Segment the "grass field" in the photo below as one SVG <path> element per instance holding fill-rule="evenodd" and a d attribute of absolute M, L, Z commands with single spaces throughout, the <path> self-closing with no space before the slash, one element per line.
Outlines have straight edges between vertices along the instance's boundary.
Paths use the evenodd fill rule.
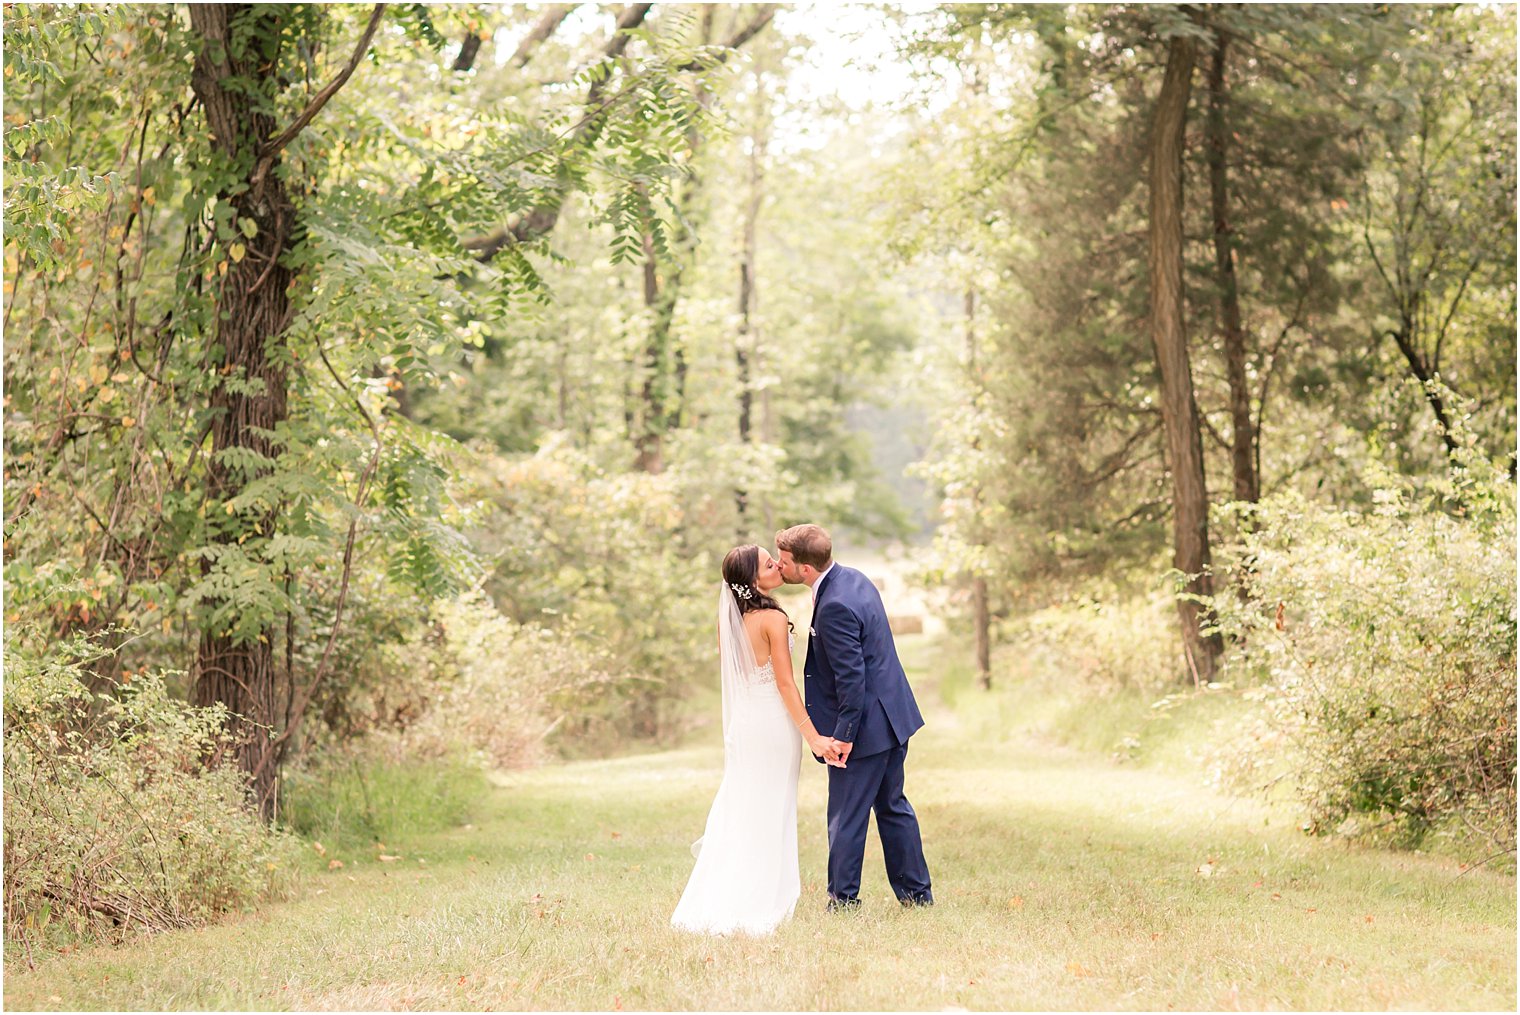
<path fill-rule="evenodd" d="M 721 752 L 710 734 L 682 750 L 497 775 L 462 826 L 312 858 L 295 898 L 211 928 L 38 957 L 33 971 L 12 952 L 3 985 L 6 1009 L 1404 1009 L 1515 1009 L 1516 1001 L 1515 878 L 1441 857 L 1365 850 L 1303 837 L 1289 814 L 1211 792 L 1180 765 L 1117 763 L 1108 752 L 1067 747 L 1000 713 L 991 700 L 949 673 L 943 688 L 926 676 L 917 687 L 930 722 L 908 755 L 908 793 L 919 811 L 938 905 L 908 912 L 893 905 L 873 839 L 859 913 L 824 913 L 824 776 L 809 762 L 802 773 L 799 817 L 804 890 L 795 918 L 769 938 L 704 939 L 673 932 L 667 922 L 692 864 L 687 845 L 698 836 L 720 774 Z M 904 640 L 919 673 L 946 672 L 948 653 L 935 643 Z"/>

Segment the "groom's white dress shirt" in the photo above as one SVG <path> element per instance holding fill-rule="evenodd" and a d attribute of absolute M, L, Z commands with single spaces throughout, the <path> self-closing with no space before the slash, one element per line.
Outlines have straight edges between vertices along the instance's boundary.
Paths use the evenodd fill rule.
<path fill-rule="evenodd" d="M 819 590 L 827 577 L 837 564 L 831 561 L 829 567 L 824 570 L 813 584 L 810 590 L 813 601 L 815 605 Z"/>

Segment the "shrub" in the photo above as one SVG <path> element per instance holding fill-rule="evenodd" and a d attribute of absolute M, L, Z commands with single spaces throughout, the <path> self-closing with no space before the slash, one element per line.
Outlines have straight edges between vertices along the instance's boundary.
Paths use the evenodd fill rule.
<path fill-rule="evenodd" d="M 1254 694 L 1263 706 L 1244 748 L 1259 773 L 1276 767 L 1291 777 L 1307 806 L 1311 831 L 1387 829 L 1413 844 L 1435 829 L 1512 850 L 1515 839 L 1516 586 L 1514 501 L 1497 483 L 1479 491 L 1446 485 L 1425 491 L 1394 477 L 1380 475 L 1374 512 L 1337 511 L 1286 493 L 1261 505 L 1233 567 L 1245 576 L 1249 600 L 1220 595 L 1215 603 L 1223 626 L 1240 647 L 1232 666 L 1266 681 Z"/>
<path fill-rule="evenodd" d="M 485 785 L 484 769 L 525 767 L 543 760 L 554 733 L 568 726 L 581 730 L 593 722 L 612 687 L 628 683 L 608 676 L 608 654 L 588 647 L 572 630 L 520 624 L 501 614 L 481 591 L 433 603 L 428 619 L 406 640 L 383 649 L 394 677 L 361 693 L 373 696 L 350 704 L 350 712 L 370 717 L 342 739 L 329 737 L 286 774 L 282 817 L 294 831 L 333 845 L 391 839 L 462 824 Z"/>
<path fill-rule="evenodd" d="M 600 678 L 572 681 L 576 706 L 557 732 L 582 748 L 609 749 L 628 738 L 658 739 L 672 734 L 677 703 L 695 682 L 709 678 L 713 642 L 711 612 L 720 556 L 733 542 L 732 485 L 711 473 L 700 478 L 677 464 L 661 474 L 627 473 L 603 467 L 587 454 L 551 440 L 533 457 L 483 462 L 475 479 L 492 510 L 488 523 L 474 537 L 496 564 L 483 587 L 504 614 L 528 628 L 547 628 L 578 643 L 587 655 L 609 653 L 616 663 L 602 668 Z M 752 538 L 764 540 L 770 533 L 756 532 Z"/>
<path fill-rule="evenodd" d="M 1177 611 L 1171 596 L 1159 591 L 1147 597 L 1114 591 L 1105 596 L 1082 595 L 1021 617 L 1009 628 L 1008 639 L 1019 646 L 1019 666 L 1028 673 L 1056 674 L 1066 688 L 1100 693 L 1124 688 L 1155 694 L 1180 687 L 1187 667 L 1177 640 Z"/>
<path fill-rule="evenodd" d="M 593 648 L 570 627 L 552 629 L 530 624 L 519 624 L 499 613 L 484 594 L 477 592 L 434 604 L 433 671 L 439 675 L 438 693 L 429 710 L 407 731 L 407 748 L 419 756 L 445 758 L 459 745 L 499 768 L 521 767 L 542 760 L 550 735 L 568 725 L 583 726 L 593 721 L 600 704 L 630 678 L 613 678 L 608 652 Z"/>
<path fill-rule="evenodd" d="M 222 732 L 223 710 L 193 708 L 168 694 L 163 673 L 139 672 L 112 694 L 89 692 L 85 667 L 105 651 L 83 637 L 49 645 L 21 643 L 12 622 L 5 635 L 4 744 L 4 901 L 7 937 L 26 942 L 56 934 L 117 939 L 131 931 L 198 925 L 226 912 L 247 908 L 255 899 L 281 886 L 292 846 L 268 828 L 246 806 L 243 776 L 215 759 L 228 748 Z"/>

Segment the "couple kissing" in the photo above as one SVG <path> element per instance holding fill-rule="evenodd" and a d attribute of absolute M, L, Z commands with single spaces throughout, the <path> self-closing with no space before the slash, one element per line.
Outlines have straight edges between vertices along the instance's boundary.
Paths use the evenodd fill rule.
<path fill-rule="evenodd" d="M 671 921 L 676 928 L 701 933 L 769 933 L 792 914 L 800 894 L 796 815 L 798 773 L 803 743 L 828 769 L 828 908 L 857 907 L 869 815 L 875 812 L 889 883 L 902 905 L 932 905 L 933 897 L 916 814 L 904 793 L 904 766 L 909 739 L 924 723 L 901 664 L 879 592 L 864 573 L 833 561 L 830 535 L 819 526 L 804 523 L 775 534 L 776 556 L 756 544 L 736 547 L 724 557 L 717 609 L 724 748 L 724 772 L 701 838 L 692 847 L 697 861 Z M 793 674 L 793 624 L 772 594 L 783 584 L 805 584 L 812 592 L 813 608 L 804 667 L 805 704 Z"/>

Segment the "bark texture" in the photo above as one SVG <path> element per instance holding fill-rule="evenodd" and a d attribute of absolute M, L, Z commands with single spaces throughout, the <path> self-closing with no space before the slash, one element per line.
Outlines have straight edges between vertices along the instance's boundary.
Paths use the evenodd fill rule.
<path fill-rule="evenodd" d="M 285 368 L 271 353 L 291 319 L 290 271 L 279 262 L 296 221 L 295 205 L 279 172 L 264 173 L 258 185 L 234 194 L 234 183 L 248 185 L 254 173 L 261 141 L 274 136 L 277 125 L 234 80 L 241 77 L 263 83 L 275 72 L 276 61 L 260 61 L 255 45 L 238 57 L 230 51 L 231 30 L 253 21 L 257 34 L 278 33 L 281 9 L 242 4 L 190 5 L 190 25 L 205 41 L 192 70 L 192 86 L 202 105 L 213 147 L 237 173 L 217 196 L 233 206 L 238 221 L 250 220 L 258 226 L 239 261 L 230 260 L 216 300 L 216 334 L 206 366 L 220 381 L 211 394 L 213 452 L 208 465 L 209 501 L 217 510 L 251 481 L 270 472 L 276 449 L 268 434 L 287 417 Z M 262 816 L 273 817 L 277 775 L 270 734 L 275 718 L 275 667 L 272 638 L 236 643 L 229 631 L 204 631 L 201 638 L 196 669 L 195 700 L 199 706 L 223 703 L 236 716 L 232 721 L 241 766 L 252 778 L 252 798 Z M 227 515 L 215 538 L 230 547 L 249 531 L 269 536 L 276 521 L 272 512 L 254 509 Z M 245 452 L 254 454 L 262 464 L 247 466 Z"/>
<path fill-rule="evenodd" d="M 1188 577 L 1186 590 L 1205 597 L 1212 594 L 1208 529 L 1208 502 L 1201 434 L 1189 360 L 1184 310 L 1183 265 L 1183 166 L 1186 118 L 1197 45 L 1191 38 L 1175 37 L 1170 42 L 1164 79 L 1157 102 L 1150 146 L 1149 266 L 1150 284 L 1150 330 L 1160 378 L 1162 410 L 1173 492 L 1174 566 Z M 1199 603 L 1180 598 L 1178 604 L 1185 650 L 1194 679 L 1204 683 L 1213 679 L 1222 647 L 1220 637 L 1201 634 L 1203 614 Z"/>
<path fill-rule="evenodd" d="M 267 100 L 287 86 L 278 73 L 289 8 L 266 4 L 201 4 L 189 6 L 190 27 L 203 41 L 192 68 L 191 85 L 201 105 L 215 160 L 217 201 L 232 208 L 235 242 L 224 245 L 225 267 L 215 297 L 215 334 L 207 349 L 206 370 L 216 380 L 210 397 L 212 454 L 207 465 L 213 541 L 230 553 L 257 547 L 273 535 L 279 516 L 273 508 L 230 507 L 248 484 L 271 473 L 278 450 L 273 433 L 287 417 L 287 385 L 283 340 L 294 313 L 292 295 L 297 273 L 281 262 L 299 228 L 297 205 L 280 170 L 282 152 L 353 74 L 378 29 L 386 5 L 376 5 L 355 50 L 337 75 L 280 131 L 270 109 L 278 104 Z M 240 637 L 229 627 L 202 631 L 194 673 L 196 704 L 227 706 L 240 765 L 249 776 L 252 803 L 264 818 L 274 818 L 279 766 L 277 721 L 299 722 L 299 715 L 283 718 L 278 714 L 273 629 Z"/>
<path fill-rule="evenodd" d="M 1209 106 L 1206 126 L 1216 272 L 1222 337 L 1225 354 L 1232 424 L 1231 455 L 1235 500 L 1252 503 L 1260 500 L 1260 481 L 1256 465 L 1258 436 L 1253 417 L 1250 386 L 1247 376 L 1247 349 L 1239 298 L 1229 200 L 1228 171 L 1229 136 L 1226 111 L 1228 93 L 1226 78 L 1228 36 L 1220 33 L 1213 49 L 1209 75 Z"/>

